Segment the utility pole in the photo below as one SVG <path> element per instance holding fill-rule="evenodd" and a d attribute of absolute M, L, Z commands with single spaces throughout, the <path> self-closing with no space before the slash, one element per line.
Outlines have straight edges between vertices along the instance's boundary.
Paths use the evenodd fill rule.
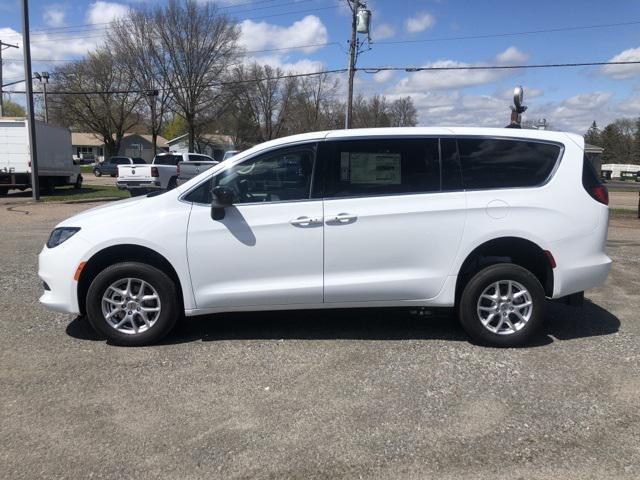
<path fill-rule="evenodd" d="M 48 113 L 47 92 L 47 86 L 49 79 L 49 72 L 43 72 L 41 73 L 35 72 L 34 75 L 40 82 L 43 88 L 44 106 L 44 117 L 45 123 L 48 123 Z"/>
<path fill-rule="evenodd" d="M 18 45 L 9 44 L 5 43 L 0 40 L 0 117 L 4 116 L 3 99 L 3 94 L 2 90 L 3 80 L 2 69 L 3 71 L 2 55 L 2 51 L 7 48 L 19 48 Z"/>
<path fill-rule="evenodd" d="M 30 46 L 28 0 L 22 0 L 23 28 L 23 45 L 24 67 L 26 83 L 27 123 L 28 121 L 31 165 L 31 179 L 32 197 L 34 201 L 39 201 L 40 197 L 39 186 L 36 139 L 36 132 L 34 114 L 32 76 Z"/>
<path fill-rule="evenodd" d="M 347 0 L 347 3 L 352 12 L 351 38 L 349 46 L 348 88 L 347 106 L 345 120 L 345 128 L 349 130 L 352 126 L 353 108 L 353 86 L 357 59 L 359 52 L 359 44 L 357 36 L 358 33 L 365 33 L 369 36 L 369 28 L 371 12 L 366 9 L 366 4 L 359 0 Z"/>

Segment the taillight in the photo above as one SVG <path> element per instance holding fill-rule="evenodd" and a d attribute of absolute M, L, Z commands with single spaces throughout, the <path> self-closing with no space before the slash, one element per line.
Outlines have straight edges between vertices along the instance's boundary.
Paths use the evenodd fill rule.
<path fill-rule="evenodd" d="M 609 205 L 608 191 L 605 185 L 600 180 L 591 162 L 585 154 L 583 157 L 583 161 L 582 184 L 587 193 L 595 200 L 605 205 Z"/>
<path fill-rule="evenodd" d="M 607 188 L 603 185 L 593 186 L 587 189 L 588 192 L 592 198 L 605 205 L 609 205 L 609 199 L 608 192 Z"/>
<path fill-rule="evenodd" d="M 159 177 L 159 173 L 157 167 L 151 167 L 151 176 L 154 177 Z"/>

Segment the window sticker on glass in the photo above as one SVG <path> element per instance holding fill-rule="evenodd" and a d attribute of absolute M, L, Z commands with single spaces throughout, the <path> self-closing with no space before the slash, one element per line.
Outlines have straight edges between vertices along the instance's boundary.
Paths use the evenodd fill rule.
<path fill-rule="evenodd" d="M 350 153 L 350 165 L 349 172 L 351 184 L 374 184 L 397 185 L 401 184 L 401 153 L 355 153 Z"/>

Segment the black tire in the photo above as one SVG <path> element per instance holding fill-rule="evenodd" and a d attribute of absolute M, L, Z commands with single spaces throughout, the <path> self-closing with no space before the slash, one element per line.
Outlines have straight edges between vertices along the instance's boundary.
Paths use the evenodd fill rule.
<path fill-rule="evenodd" d="M 522 345 L 530 340 L 543 323 L 545 314 L 545 295 L 543 287 L 535 276 L 527 270 L 517 265 L 509 263 L 502 263 L 489 266 L 474 275 L 466 285 L 460 298 L 458 313 L 461 324 L 467 333 L 476 341 L 482 344 L 498 347 L 513 347 Z M 520 329 L 513 331 L 505 323 L 500 330 L 504 333 L 496 333 L 483 325 L 478 314 L 478 302 L 483 292 L 494 283 L 500 281 L 515 281 L 526 289 L 531 299 L 531 309 L 529 318 Z M 521 321 L 513 313 L 509 313 L 509 305 L 517 306 L 522 300 L 515 299 L 512 304 L 505 302 L 506 318 L 514 324 Z M 501 318 L 500 314 L 496 312 L 497 318 L 488 323 L 491 328 L 497 328 Z M 519 307 L 518 312 L 526 312 L 526 307 Z M 492 300 L 488 300 L 488 308 L 493 308 Z M 498 302 L 496 302 L 496 310 L 499 311 Z"/>
<path fill-rule="evenodd" d="M 167 187 L 167 189 L 168 191 L 176 188 L 177 186 L 177 177 L 172 177 L 169 181 Z"/>
<path fill-rule="evenodd" d="M 76 181 L 73 188 L 77 190 L 80 190 L 82 187 L 83 179 L 82 175 L 79 174 L 76 179 Z"/>
<path fill-rule="evenodd" d="M 177 287 L 169 276 L 162 271 L 152 266 L 137 262 L 122 262 L 110 266 L 100 272 L 92 282 L 87 293 L 86 302 L 86 310 L 88 319 L 93 328 L 116 345 L 129 346 L 137 346 L 154 344 L 164 337 L 171 331 L 179 317 L 181 306 Z M 160 300 L 161 309 L 154 323 L 145 331 L 138 333 L 124 333 L 114 328 L 105 317 L 102 310 L 102 297 L 113 283 L 126 278 L 140 279 L 153 287 L 156 291 Z M 144 327 L 139 316 L 135 322 L 140 323 L 139 327 Z"/>
<path fill-rule="evenodd" d="M 94 174 L 96 177 L 100 177 L 102 176 L 102 172 L 98 169 L 97 168 L 93 170 Z"/>
<path fill-rule="evenodd" d="M 40 178 L 39 181 L 39 189 L 41 194 L 46 195 L 52 195 L 55 191 L 55 185 L 52 179 L 50 178 Z"/>

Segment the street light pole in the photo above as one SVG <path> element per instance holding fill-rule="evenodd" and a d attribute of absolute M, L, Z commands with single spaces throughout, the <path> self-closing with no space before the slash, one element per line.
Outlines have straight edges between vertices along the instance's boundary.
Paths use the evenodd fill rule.
<path fill-rule="evenodd" d="M 32 197 L 34 201 L 39 201 L 40 197 L 39 186 L 36 138 L 36 132 L 34 114 L 32 76 L 30 46 L 29 21 L 28 0 L 22 0 L 23 30 L 23 48 L 24 68 L 26 83 L 27 120 L 29 131 L 29 145 L 31 169 L 31 177 Z"/>
<path fill-rule="evenodd" d="M 49 72 L 43 72 L 41 73 L 35 72 L 34 75 L 40 82 L 43 88 L 44 104 L 44 119 L 45 123 L 48 123 L 48 113 L 47 92 L 47 86 L 49 78 Z"/>

